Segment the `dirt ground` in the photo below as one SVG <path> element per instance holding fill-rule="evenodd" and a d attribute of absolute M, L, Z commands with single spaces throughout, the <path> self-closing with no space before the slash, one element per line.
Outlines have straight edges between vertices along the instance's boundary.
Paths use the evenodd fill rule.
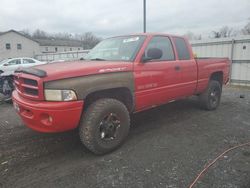
<path fill-rule="evenodd" d="M 25 127 L 15 113 L 11 104 L 0 104 L 0 187 L 82 187 L 134 187 L 160 187 L 179 188 L 188 187 L 197 174 L 211 161 L 226 149 L 233 146 L 250 141 L 250 89 L 228 87 L 224 89 L 220 107 L 215 111 L 207 111 L 201 110 L 195 97 L 169 104 L 147 111 L 133 115 L 131 132 L 124 145 L 117 150 L 104 156 L 96 156 L 89 152 L 80 142 L 77 131 L 55 134 L 44 134 L 35 132 Z M 195 187 L 250 188 L 250 147 L 246 146 L 228 153 L 206 172 Z M 245 98 L 239 98 L 242 93 Z"/>

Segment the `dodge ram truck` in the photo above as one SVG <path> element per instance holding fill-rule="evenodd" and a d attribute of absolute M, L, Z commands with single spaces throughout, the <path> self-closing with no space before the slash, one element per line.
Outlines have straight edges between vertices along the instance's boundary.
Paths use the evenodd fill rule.
<path fill-rule="evenodd" d="M 42 132 L 61 132 L 78 128 L 81 141 L 89 150 L 96 154 L 104 154 L 115 149 L 123 143 L 130 130 L 130 115 L 154 107 L 194 95 L 199 98 L 201 106 L 207 110 L 214 110 L 219 106 L 223 84 L 226 84 L 229 80 L 230 61 L 226 58 L 194 58 L 190 43 L 184 37 L 164 34 L 148 33 L 114 37 L 102 41 L 87 54 L 83 60 L 42 65 L 30 68 L 16 70 L 14 77 L 15 90 L 12 95 L 13 105 L 25 124 L 32 129 Z"/>

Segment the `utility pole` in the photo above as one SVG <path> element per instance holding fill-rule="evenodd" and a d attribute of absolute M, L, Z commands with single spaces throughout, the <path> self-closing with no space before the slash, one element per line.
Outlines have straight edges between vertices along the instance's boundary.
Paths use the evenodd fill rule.
<path fill-rule="evenodd" d="M 146 33 L 146 0 L 143 0 L 143 32 Z"/>

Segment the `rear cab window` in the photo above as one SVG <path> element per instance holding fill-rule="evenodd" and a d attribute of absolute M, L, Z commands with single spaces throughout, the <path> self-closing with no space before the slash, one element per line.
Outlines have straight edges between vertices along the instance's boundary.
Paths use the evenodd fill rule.
<path fill-rule="evenodd" d="M 188 47 L 185 40 L 183 38 L 177 37 L 173 37 L 175 46 L 176 47 L 177 55 L 180 61 L 181 60 L 190 60 L 191 57 L 190 56 L 189 48 Z"/>

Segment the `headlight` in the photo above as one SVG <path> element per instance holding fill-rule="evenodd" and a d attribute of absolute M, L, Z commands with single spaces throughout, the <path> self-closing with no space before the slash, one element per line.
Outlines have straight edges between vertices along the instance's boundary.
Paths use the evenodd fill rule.
<path fill-rule="evenodd" d="M 48 101 L 72 101 L 77 100 L 77 97 L 74 91 L 70 90 L 59 90 L 45 89 L 44 95 L 45 93 L 45 99 Z"/>

